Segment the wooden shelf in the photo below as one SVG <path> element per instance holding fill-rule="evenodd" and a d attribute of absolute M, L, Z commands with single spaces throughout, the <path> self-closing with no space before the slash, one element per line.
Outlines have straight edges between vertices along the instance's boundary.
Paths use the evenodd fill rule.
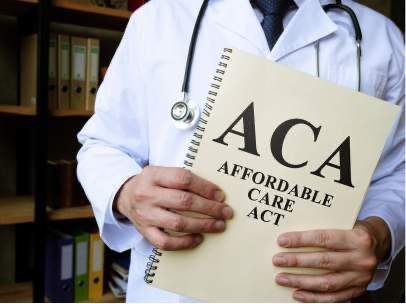
<path fill-rule="evenodd" d="M 25 283 L 20 283 L 4 285 L 0 285 L 0 303 L 32 303 L 32 282 L 23 282 Z M 114 303 L 123 302 L 123 300 L 115 298 L 111 292 L 106 292 L 102 298 L 97 300 L 92 301 L 90 300 L 85 303 Z"/>
<path fill-rule="evenodd" d="M 81 12 L 89 14 L 94 14 L 101 15 L 109 17 L 116 17 L 124 19 L 129 19 L 131 15 L 131 11 L 110 8 L 94 5 L 76 2 L 71 0 L 52 0 L 52 5 L 57 8 Z"/>
<path fill-rule="evenodd" d="M 51 14 L 52 21 L 95 27 L 99 27 L 113 30 L 124 31 L 126 25 L 132 13 L 131 11 L 110 8 L 89 4 L 76 2 L 71 0 L 51 0 Z M 37 8 L 38 4 L 38 0 L 0 0 L 0 14 L 22 16 Z"/>
<path fill-rule="evenodd" d="M 93 212 L 89 204 L 85 206 L 75 207 L 70 208 L 56 209 L 54 210 L 48 209 L 48 219 L 52 221 L 68 220 L 73 219 L 77 219 L 92 218 L 93 216 Z"/>
<path fill-rule="evenodd" d="M 38 0 L 0 0 L 0 14 L 12 15 L 19 16 L 25 15 L 28 12 L 36 7 L 38 3 Z"/>
<path fill-rule="evenodd" d="M 17 197 L 0 198 L 0 225 L 8 225 L 26 223 L 34 223 L 34 202 L 33 197 L 29 196 L 15 196 Z M 47 212 L 49 221 L 56 221 L 91 218 L 93 217 L 93 212 L 90 205 L 74 207 L 53 210 L 48 208 Z"/>
<path fill-rule="evenodd" d="M 34 204 L 32 196 L 19 196 L 15 197 L 1 198 L 0 201 L 0 225 L 4 225 L 26 223 L 32 223 L 34 219 Z"/>
<path fill-rule="evenodd" d="M 10 284 L 4 285 L 0 285 L 0 303 L 28 303 L 32 302 L 32 283 L 30 282 L 25 282 L 23 283 Z"/>
<path fill-rule="evenodd" d="M 132 12 L 124 10 L 108 8 L 90 4 L 80 3 L 69 0 L 52 0 L 52 21 L 95 27 L 100 27 L 113 30 L 124 31 L 126 25 L 132 13 Z"/>
<path fill-rule="evenodd" d="M 88 117 L 92 116 L 94 112 L 93 111 L 77 110 L 68 109 L 66 110 L 56 110 L 51 112 L 50 115 L 50 116 L 55 117 Z"/>
<path fill-rule="evenodd" d="M 33 116 L 36 114 L 36 110 L 35 106 L 28 106 L 10 105 L 0 105 L 0 114 L 3 115 L 8 115 L 27 116 Z"/>

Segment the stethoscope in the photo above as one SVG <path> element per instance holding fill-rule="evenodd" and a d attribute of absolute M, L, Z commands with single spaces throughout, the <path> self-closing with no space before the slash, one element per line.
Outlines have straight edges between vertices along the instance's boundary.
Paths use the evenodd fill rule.
<path fill-rule="evenodd" d="M 193 62 L 193 58 L 195 53 L 195 49 L 200 27 L 208 6 L 209 0 L 204 0 L 199 11 L 194 27 L 190 41 L 184 76 L 182 88 L 182 100 L 174 103 L 171 110 L 171 116 L 177 128 L 184 130 L 192 128 L 196 125 L 200 117 L 200 109 L 197 103 L 189 98 L 188 92 L 189 90 L 189 82 L 191 69 Z M 346 13 L 351 19 L 355 35 L 355 40 L 357 52 L 357 73 L 358 79 L 357 86 L 357 90 L 360 91 L 361 85 L 361 49 L 362 33 L 359 22 L 355 13 L 349 6 L 342 4 L 341 0 L 336 0 L 336 3 L 334 3 L 323 5 L 323 8 L 326 13 L 332 10 L 341 10 Z M 320 43 L 319 41 L 315 43 L 316 59 L 316 76 L 320 78 Z"/>

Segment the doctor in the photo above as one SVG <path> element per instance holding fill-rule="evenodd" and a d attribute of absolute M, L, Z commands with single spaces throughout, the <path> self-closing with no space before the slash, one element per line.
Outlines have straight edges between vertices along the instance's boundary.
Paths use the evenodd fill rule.
<path fill-rule="evenodd" d="M 180 168 L 193 131 L 175 129 L 170 113 L 174 101 L 182 99 L 180 91 L 191 34 L 202 0 L 152 0 L 134 13 L 98 93 L 95 113 L 77 137 L 83 146 L 78 155 L 78 176 L 92 204 L 103 240 L 114 251 L 132 250 L 127 301 L 179 302 L 192 300 L 144 284 L 144 270 L 153 246 L 168 250 L 179 250 L 196 246 L 203 241 L 201 233 L 222 233 L 233 212 L 223 201 L 224 195 L 218 187 Z M 308 302 L 328 302 L 347 301 L 362 294 L 366 289 L 377 289 L 383 286 L 392 261 L 404 244 L 404 114 L 402 114 L 388 139 L 355 227 L 349 231 L 326 230 L 287 233 L 278 237 L 280 247 L 324 247 L 326 251 L 314 253 L 280 253 L 270 258 L 276 266 L 321 268 L 330 271 L 325 275 L 311 276 L 280 273 L 275 278 L 278 284 L 291 287 L 296 300 Z M 315 42 L 320 42 L 320 77 L 344 86 L 357 89 L 357 59 L 354 46 L 354 32 L 349 16 L 339 11 L 324 13 L 319 0 L 295 0 L 297 8 L 284 13 L 283 24 L 269 26 L 266 1 L 273 5 L 284 7 L 282 0 L 211 0 L 201 25 L 191 72 L 189 96 L 202 106 L 223 47 L 237 48 L 316 76 Z M 363 30 L 361 90 L 365 93 L 404 107 L 404 55 L 402 34 L 391 21 L 379 14 L 355 2 L 347 0 L 343 2 L 355 11 Z M 188 210 L 210 215 L 213 219 L 195 219 L 175 214 L 167 209 Z M 189 233 L 181 237 L 170 237 L 159 228 L 169 228 Z"/>

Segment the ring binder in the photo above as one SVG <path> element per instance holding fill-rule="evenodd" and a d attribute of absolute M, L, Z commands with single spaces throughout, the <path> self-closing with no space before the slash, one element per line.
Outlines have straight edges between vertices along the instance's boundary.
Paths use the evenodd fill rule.
<path fill-rule="evenodd" d="M 223 61 L 228 61 L 231 59 L 230 54 L 234 51 L 229 48 L 224 48 L 221 56 L 221 60 L 218 64 L 219 68 L 216 69 L 216 75 L 212 78 L 215 82 L 211 84 L 211 88 L 208 93 L 207 101 L 202 112 L 202 116 L 199 120 L 190 145 L 184 161 L 184 166 L 189 168 L 193 167 L 193 162 L 196 158 L 200 144 L 201 139 L 203 138 L 203 134 L 205 130 L 205 125 L 207 125 L 210 114 L 213 109 L 213 104 L 215 103 L 215 99 L 212 96 L 216 97 L 220 88 L 222 80 L 222 76 L 225 74 L 225 70 L 228 64 Z M 153 248 L 152 253 L 149 257 L 149 261 L 146 266 L 144 281 L 148 284 L 153 283 L 153 277 L 155 276 L 155 272 L 158 268 L 157 264 L 161 261 L 156 257 L 162 256 L 162 252 L 157 248 Z"/>
<path fill-rule="evenodd" d="M 158 260 L 157 256 L 162 256 L 162 252 L 160 252 L 157 248 L 153 248 L 152 252 L 153 254 L 149 256 L 149 260 L 151 260 L 147 263 L 147 267 L 145 271 L 144 281 L 149 284 L 153 283 L 153 279 L 151 279 L 155 276 L 155 272 L 151 272 L 157 270 L 157 268 L 156 264 L 159 263 L 159 258 Z"/>

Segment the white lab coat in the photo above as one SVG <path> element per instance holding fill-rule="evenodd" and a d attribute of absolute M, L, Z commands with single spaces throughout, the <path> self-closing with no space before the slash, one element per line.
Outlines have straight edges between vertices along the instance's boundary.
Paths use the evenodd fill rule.
<path fill-rule="evenodd" d="M 170 110 L 174 101 L 179 100 L 190 37 L 202 0 L 152 0 L 134 13 L 97 95 L 96 112 L 77 137 L 83 146 L 78 155 L 78 176 L 92 204 L 102 238 L 109 247 L 118 251 L 132 249 L 132 256 L 127 301 L 179 302 L 191 300 L 146 285 L 143 281 L 145 266 L 152 247 L 131 224 L 117 221 L 112 213 L 112 202 L 120 186 L 130 177 L 139 173 L 145 165 L 181 166 L 192 132 L 176 129 L 170 117 Z M 343 12 L 324 13 L 318 0 L 296 0 L 300 9 L 287 15 L 284 21 L 287 26 L 271 53 L 260 24 L 261 14 L 253 10 L 248 0 L 212 0 L 204 17 L 197 44 L 190 81 L 190 96 L 202 106 L 223 47 L 237 48 L 314 75 L 316 66 L 314 43 L 320 41 L 321 78 L 355 89 L 357 85 L 356 58 L 351 21 Z M 402 35 L 392 22 L 378 13 L 352 1 L 343 1 L 356 12 L 363 31 L 362 91 L 404 107 L 404 56 Z M 361 212 L 360 218 L 375 215 L 384 219 L 389 225 L 392 235 L 392 251 L 389 259 L 380 264 L 370 288 L 375 289 L 382 286 L 393 258 L 404 244 L 404 135 L 402 114 L 388 140 Z"/>

